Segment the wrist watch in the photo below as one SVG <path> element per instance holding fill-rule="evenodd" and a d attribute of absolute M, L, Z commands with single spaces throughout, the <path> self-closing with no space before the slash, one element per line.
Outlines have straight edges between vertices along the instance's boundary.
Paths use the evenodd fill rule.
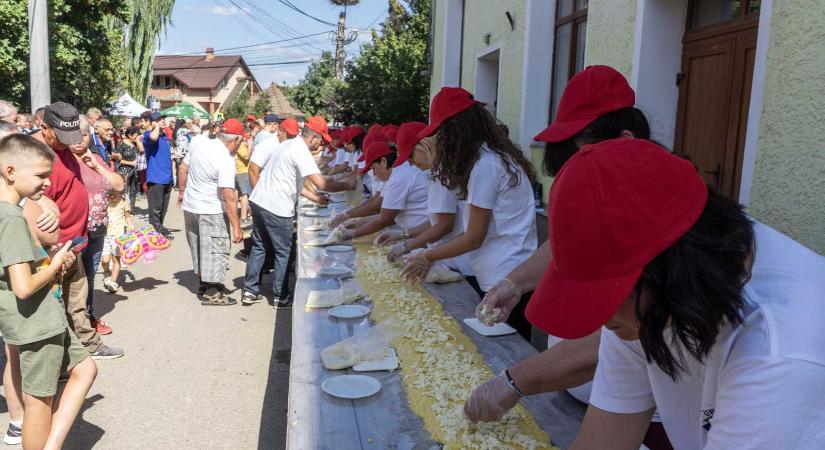
<path fill-rule="evenodd" d="M 402 228 L 402 237 L 405 239 L 409 239 L 410 237 L 410 233 L 408 229 L 404 228 L 403 230 Z"/>

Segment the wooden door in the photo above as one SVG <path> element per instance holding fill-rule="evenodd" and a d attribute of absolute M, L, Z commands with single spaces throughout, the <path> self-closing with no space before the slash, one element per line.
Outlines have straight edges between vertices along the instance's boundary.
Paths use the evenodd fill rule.
<path fill-rule="evenodd" d="M 728 197 L 738 199 L 753 72 L 758 20 L 750 18 L 699 32 L 687 32 L 684 41 L 682 72 L 679 76 L 679 97 L 675 149 L 689 155 L 696 164 L 706 182 Z"/>

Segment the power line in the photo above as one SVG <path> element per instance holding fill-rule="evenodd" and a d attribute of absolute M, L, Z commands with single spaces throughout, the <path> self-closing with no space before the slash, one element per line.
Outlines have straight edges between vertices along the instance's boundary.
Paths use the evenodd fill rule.
<path fill-rule="evenodd" d="M 332 23 L 316 17 L 302 10 L 298 7 L 293 4 L 288 0 L 277 0 L 281 3 L 291 9 L 299 13 L 320 23 L 331 26 L 337 26 L 337 23 Z"/>
<path fill-rule="evenodd" d="M 273 34 L 281 34 L 274 30 L 283 29 L 287 36 L 299 36 L 301 33 L 269 13 L 267 10 L 259 7 L 250 0 L 240 0 L 246 4 L 261 17 L 258 18 L 259 22 L 264 21 L 268 24 L 267 28 L 272 30 Z M 314 45 L 310 45 L 318 51 L 323 51 L 325 50 Z"/>
<path fill-rule="evenodd" d="M 325 35 L 329 33 L 329 31 L 325 31 L 323 32 L 315 33 L 307 35 L 267 42 L 256 44 L 247 45 L 213 50 L 216 52 L 233 51 L 241 49 L 256 47 L 267 45 L 276 44 L 298 40 L 316 36 Z M 258 49 L 253 49 L 252 52 Z"/>
<path fill-rule="evenodd" d="M 228 68 L 241 67 L 235 63 L 231 65 L 218 65 L 206 67 L 194 67 L 190 66 L 172 67 L 166 67 L 155 69 L 160 71 L 179 70 L 206 70 L 220 68 Z M 245 64 L 250 67 L 255 66 L 269 66 L 292 65 L 309 63 L 313 61 L 312 59 L 305 59 L 303 60 L 298 60 L 275 62 L 264 62 Z M 165 76 L 174 74 L 164 74 Z"/>

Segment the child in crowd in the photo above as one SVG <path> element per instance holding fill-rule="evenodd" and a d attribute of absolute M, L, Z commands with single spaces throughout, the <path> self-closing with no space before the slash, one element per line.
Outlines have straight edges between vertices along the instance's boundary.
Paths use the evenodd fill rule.
<path fill-rule="evenodd" d="M 131 217 L 131 210 L 129 202 L 126 199 L 123 192 L 110 191 L 109 202 L 107 212 L 109 220 L 106 236 L 104 242 L 101 261 L 104 272 L 104 280 L 103 285 L 106 290 L 111 293 L 117 292 L 120 287 L 117 281 L 120 271 L 120 253 L 116 243 L 116 239 L 128 231 L 134 228 Z"/>
<path fill-rule="evenodd" d="M 54 155 L 48 147 L 32 138 L 24 135 L 11 135 L 0 140 L 0 237 L 0 305 L 0 330 L 6 343 L 15 348 L 19 356 L 19 370 L 22 381 L 24 415 L 23 430 L 23 448 L 61 448 L 74 421 L 97 374 L 95 363 L 68 325 L 56 277 L 77 261 L 68 241 L 50 258 L 42 247 L 36 244 L 19 205 L 22 199 L 38 200 L 48 186 Z M 68 371 L 70 376 L 57 408 L 53 410 L 53 398 L 57 392 L 58 376 Z"/>

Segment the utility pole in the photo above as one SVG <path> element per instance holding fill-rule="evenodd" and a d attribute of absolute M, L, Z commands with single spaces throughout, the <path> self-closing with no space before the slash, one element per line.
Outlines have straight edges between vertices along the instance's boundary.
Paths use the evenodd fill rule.
<path fill-rule="evenodd" d="M 50 76 L 48 30 L 47 0 L 28 0 L 28 27 L 30 47 L 30 68 L 31 112 L 51 103 L 50 94 Z"/>
<path fill-rule="evenodd" d="M 344 74 L 344 65 L 346 56 L 345 51 L 345 46 L 350 44 L 356 40 L 358 36 L 358 30 L 351 30 L 347 31 L 346 26 L 346 7 L 345 5 L 343 11 L 340 12 L 337 30 L 330 32 L 330 37 L 335 44 L 334 65 L 334 72 L 337 79 L 342 79 Z"/>
<path fill-rule="evenodd" d="M 339 79 L 343 78 L 344 58 L 345 60 L 344 47 L 346 24 L 346 10 L 342 10 L 339 15 L 338 26 L 336 36 L 335 66 L 335 76 Z"/>

